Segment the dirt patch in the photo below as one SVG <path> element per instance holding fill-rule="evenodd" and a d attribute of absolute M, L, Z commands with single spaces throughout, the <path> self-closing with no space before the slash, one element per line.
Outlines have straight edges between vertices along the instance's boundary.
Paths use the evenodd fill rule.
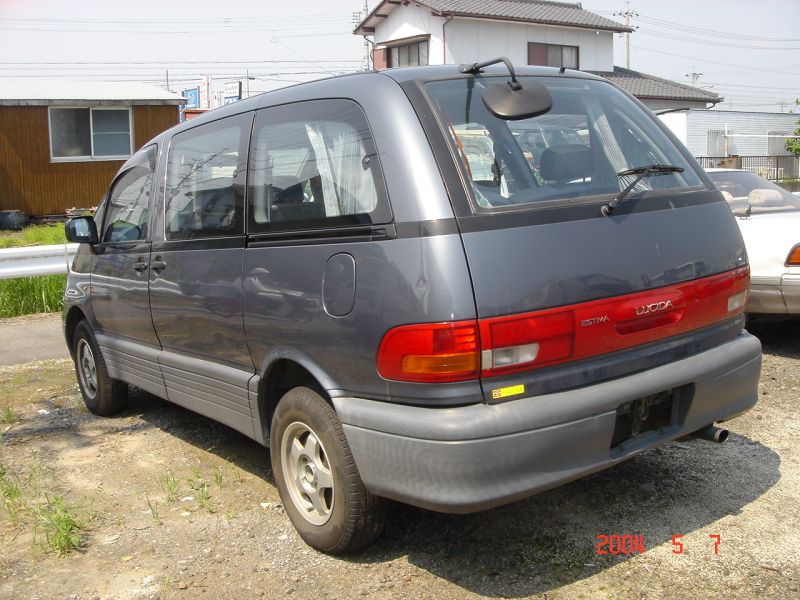
<path fill-rule="evenodd" d="M 726 424 L 733 434 L 724 445 L 686 440 L 649 451 L 608 471 L 512 505 L 474 515 L 443 515 L 400 505 L 392 507 L 385 536 L 369 549 L 346 559 L 329 557 L 308 548 L 297 536 L 284 513 L 269 470 L 267 450 L 234 431 L 144 393 L 134 393 L 129 409 L 120 418 L 100 419 L 83 410 L 70 361 L 57 360 L 0 368 L 0 414 L 10 418 L 1 423 L 0 465 L 7 479 L 17 481 L 21 496 L 15 519 L 0 505 L 0 598 L 282 598 L 288 595 L 321 598 L 377 597 L 382 598 L 546 597 L 550 598 L 785 597 L 800 596 L 800 389 L 800 323 L 753 326 L 766 347 L 759 403 L 752 411 Z M 83 525 L 79 549 L 59 558 L 48 545 L 35 514 L 52 496 L 60 496 Z M 642 535 L 646 551 L 629 555 L 596 555 L 597 535 Z M 674 534 L 684 551 L 675 555 Z M 716 555 L 712 535 L 720 539 Z"/>

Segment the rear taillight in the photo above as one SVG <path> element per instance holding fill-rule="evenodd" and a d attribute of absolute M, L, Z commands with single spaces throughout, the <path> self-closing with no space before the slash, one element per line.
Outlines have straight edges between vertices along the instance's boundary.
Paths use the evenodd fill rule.
<path fill-rule="evenodd" d="M 800 266 L 800 244 L 796 244 L 792 249 L 788 255 L 786 261 L 785 266 Z"/>
<path fill-rule="evenodd" d="M 482 373 L 486 376 L 522 370 L 535 366 L 541 366 L 567 359 L 572 355 L 574 342 L 574 315 L 571 310 L 550 313 L 517 315 L 480 320 L 482 349 Z"/>
<path fill-rule="evenodd" d="M 451 382 L 507 374 L 597 356 L 688 332 L 741 314 L 746 304 L 749 285 L 749 266 L 724 273 L 659 289 L 530 313 L 464 321 L 400 326 L 387 332 L 380 345 L 377 360 L 378 373 L 386 379 L 413 382 Z"/>
<path fill-rule="evenodd" d="M 479 374 L 479 346 L 477 322 L 473 320 L 466 321 L 399 326 L 389 331 L 383 338 L 378 353 L 377 367 L 381 376 L 387 379 L 415 382 L 449 382 L 476 378 Z"/>

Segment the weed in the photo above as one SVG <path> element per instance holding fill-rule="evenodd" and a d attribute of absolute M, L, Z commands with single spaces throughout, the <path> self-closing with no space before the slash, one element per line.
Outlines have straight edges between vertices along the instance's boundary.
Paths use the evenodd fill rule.
<path fill-rule="evenodd" d="M 199 508 L 207 510 L 210 513 L 214 513 L 215 509 L 211 502 L 211 497 L 208 490 L 208 484 L 203 482 L 195 489 L 194 498 Z"/>
<path fill-rule="evenodd" d="M 63 297 L 66 284 L 66 275 L 53 275 L 0 280 L 0 318 L 4 318 L 43 312 L 56 312 L 63 309 Z"/>
<path fill-rule="evenodd" d="M 25 246 L 63 244 L 67 242 L 64 231 L 64 227 L 61 223 L 52 225 L 36 225 L 27 227 L 18 232 L 4 232 L 0 233 L 0 248 L 20 247 Z"/>
<path fill-rule="evenodd" d="M 148 493 L 145 494 L 147 504 L 152 517 L 154 521 L 160 525 L 162 524 L 156 503 L 150 500 Z"/>
<path fill-rule="evenodd" d="M 179 488 L 177 480 L 171 470 L 168 470 L 159 477 L 159 484 L 167 502 L 173 502 L 177 499 L 178 489 Z"/>
<path fill-rule="evenodd" d="M 75 508 L 66 504 L 62 496 L 56 495 L 51 498 L 45 494 L 46 504 L 38 508 L 36 512 L 36 532 L 45 536 L 45 546 L 59 556 L 63 556 L 80 547 L 81 543 L 81 531 L 83 526 L 75 512 Z"/>
<path fill-rule="evenodd" d="M 33 464 L 29 467 L 27 480 L 27 484 L 37 497 L 42 491 L 42 481 L 44 477 L 44 468 L 42 463 L 41 456 L 37 450 L 33 457 Z"/>
<path fill-rule="evenodd" d="M 10 405 L 5 405 L 0 413 L 0 422 L 9 424 L 14 422 L 18 420 L 18 417 Z"/>
<path fill-rule="evenodd" d="M 214 479 L 216 484 L 218 488 L 222 488 L 223 484 L 223 472 L 221 467 L 215 465 L 214 472 Z"/>
<path fill-rule="evenodd" d="M 195 480 L 202 480 L 203 478 L 199 467 L 193 467 L 192 470 L 192 475 Z"/>
<path fill-rule="evenodd" d="M 168 600 L 170 590 L 171 586 L 171 579 L 169 575 L 165 575 L 162 580 L 161 587 L 159 597 L 160 600 Z"/>
<path fill-rule="evenodd" d="M 13 473 L 8 472 L 4 467 L 0 466 L 0 497 L 4 508 L 8 514 L 11 522 L 14 526 L 18 525 L 23 500 L 22 495 L 22 490 L 19 484 L 17 476 Z"/>

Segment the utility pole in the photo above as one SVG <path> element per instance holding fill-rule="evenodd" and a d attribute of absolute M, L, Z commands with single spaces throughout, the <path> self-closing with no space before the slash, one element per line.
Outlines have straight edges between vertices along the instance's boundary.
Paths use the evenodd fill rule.
<path fill-rule="evenodd" d="M 621 16 L 625 18 L 625 24 L 629 29 L 631 26 L 631 18 L 639 16 L 637 12 L 631 9 L 630 0 L 625 0 L 626 7 L 624 11 L 620 12 L 615 12 L 613 16 Z M 630 69 L 630 32 L 625 32 L 626 40 L 626 69 Z"/>
<path fill-rule="evenodd" d="M 369 13 L 368 0 L 364 0 L 364 11 L 353 11 L 352 18 L 353 25 L 358 25 L 362 20 L 366 18 Z M 370 44 L 365 35 L 364 38 L 364 56 L 362 64 L 364 66 L 364 70 L 370 70 L 371 57 Z"/>
<path fill-rule="evenodd" d="M 364 40 L 364 46 L 365 56 L 366 70 L 370 70 L 371 55 L 370 49 L 370 45 L 365 35 Z M 364 0 L 364 18 L 366 18 L 369 13 L 368 0 Z"/>
<path fill-rule="evenodd" d="M 696 85 L 699 80 L 703 75 L 703 74 L 695 71 L 696 67 L 692 66 L 692 72 L 685 74 L 685 77 L 690 78 L 692 81 L 692 85 Z"/>
<path fill-rule="evenodd" d="M 169 77 L 169 73 L 167 68 L 166 70 L 166 90 L 168 91 L 172 91 L 170 90 Z"/>

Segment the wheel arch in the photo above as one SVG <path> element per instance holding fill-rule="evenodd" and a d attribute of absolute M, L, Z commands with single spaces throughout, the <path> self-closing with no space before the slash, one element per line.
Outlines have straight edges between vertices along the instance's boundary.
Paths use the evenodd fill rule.
<path fill-rule="evenodd" d="M 75 358 L 74 354 L 73 341 L 75 329 L 80 322 L 87 319 L 87 317 L 83 310 L 76 306 L 72 306 L 68 311 L 64 320 L 64 333 L 69 352 L 73 359 Z"/>
<path fill-rule="evenodd" d="M 273 416 L 278 403 L 283 395 L 290 389 L 300 386 L 310 387 L 319 393 L 328 404 L 335 410 L 331 399 L 338 387 L 332 378 L 308 356 L 301 352 L 290 350 L 283 350 L 273 354 L 262 369 L 257 391 L 257 411 L 256 436 L 262 443 L 267 444 Z"/>

